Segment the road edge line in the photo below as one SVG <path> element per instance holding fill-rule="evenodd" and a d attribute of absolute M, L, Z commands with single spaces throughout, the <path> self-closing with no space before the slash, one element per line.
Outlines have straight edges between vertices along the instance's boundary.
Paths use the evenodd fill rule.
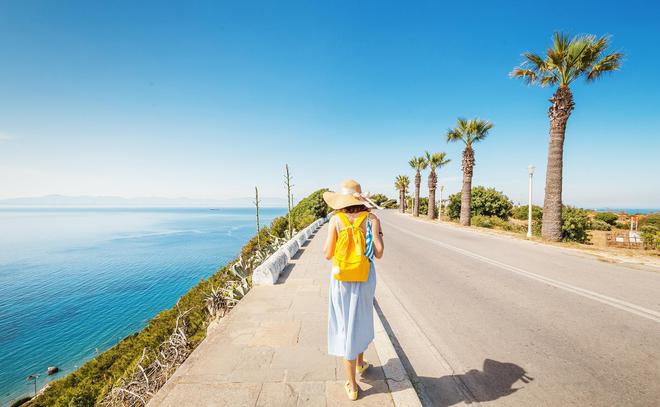
<path fill-rule="evenodd" d="M 375 307 L 373 308 L 374 319 L 374 346 L 379 359 L 381 362 L 386 382 L 393 402 L 396 407 L 422 407 L 421 401 L 413 385 L 407 372 L 404 367 L 384 326 L 380 316 Z"/>

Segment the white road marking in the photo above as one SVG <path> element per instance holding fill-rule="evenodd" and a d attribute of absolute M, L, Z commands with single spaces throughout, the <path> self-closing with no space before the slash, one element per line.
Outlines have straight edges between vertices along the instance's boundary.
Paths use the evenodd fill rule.
<path fill-rule="evenodd" d="M 607 296 L 566 283 L 536 274 L 517 267 L 506 264 L 501 262 L 478 254 L 422 235 L 405 229 L 388 222 L 384 222 L 389 226 L 401 232 L 439 246 L 509 271 L 544 283 L 587 298 L 597 301 L 642 317 L 660 323 L 660 312 L 649 309 L 621 300 Z"/>

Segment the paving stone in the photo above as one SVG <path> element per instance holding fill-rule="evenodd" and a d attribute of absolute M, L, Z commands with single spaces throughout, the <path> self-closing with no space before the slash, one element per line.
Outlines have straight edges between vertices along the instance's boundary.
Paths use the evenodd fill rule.
<path fill-rule="evenodd" d="M 281 282 L 275 285 L 254 287 L 232 312 L 209 329 L 207 337 L 152 400 L 148 406 L 230 406 L 234 407 L 249 406 L 308 406 L 312 407 L 339 406 L 371 406 L 386 407 L 394 406 L 383 373 L 382 364 L 371 345 L 364 355 L 374 366 L 358 378 L 361 391 L 359 401 L 349 401 L 343 389 L 344 368 L 342 359 L 327 354 L 327 312 L 330 263 L 322 259 L 323 234 L 304 245 L 281 277 Z"/>
<path fill-rule="evenodd" d="M 253 383 L 243 384 L 231 383 L 197 384 L 181 383 L 172 389 L 164 398 L 160 403 L 154 404 L 155 406 L 170 407 L 192 406 L 199 407 L 251 407 L 255 405 L 261 389 L 261 383 Z"/>
<path fill-rule="evenodd" d="M 300 321 L 266 321 L 258 328 L 253 338 L 249 343 L 249 346 L 260 346 L 283 347 L 296 345 L 300 331 L 301 323 Z"/>
<path fill-rule="evenodd" d="M 308 382 L 292 383 L 298 392 L 298 398 L 297 407 L 326 407 L 325 390 L 325 382 Z"/>
<path fill-rule="evenodd" d="M 258 407 L 269 407 L 273 406 L 290 407 L 296 407 L 298 400 L 298 393 L 292 384 L 286 383 L 264 383 L 256 405 Z"/>

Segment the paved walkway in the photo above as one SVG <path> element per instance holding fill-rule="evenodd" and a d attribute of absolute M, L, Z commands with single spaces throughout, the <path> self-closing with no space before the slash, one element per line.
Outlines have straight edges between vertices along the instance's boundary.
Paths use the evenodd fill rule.
<path fill-rule="evenodd" d="M 372 406 L 385 407 L 393 405 L 378 357 L 372 345 L 366 353 L 366 358 L 376 366 L 368 371 L 359 383 L 361 390 L 359 401 L 351 402 L 343 391 L 344 371 L 341 359 L 326 355 L 326 342 L 329 263 L 322 256 L 323 238 L 327 225 L 301 249 L 276 286 L 256 286 L 227 317 L 210 330 L 207 337 L 152 400 L 149 406 L 355 406 Z"/>

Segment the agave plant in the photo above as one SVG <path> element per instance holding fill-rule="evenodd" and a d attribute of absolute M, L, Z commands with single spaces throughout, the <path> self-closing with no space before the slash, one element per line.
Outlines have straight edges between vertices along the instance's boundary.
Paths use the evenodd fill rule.
<path fill-rule="evenodd" d="M 239 281 L 228 281 L 223 288 L 220 289 L 224 299 L 226 305 L 226 309 L 229 310 L 233 308 L 247 293 L 250 289 L 250 284 L 248 279 L 243 279 Z"/>
<path fill-rule="evenodd" d="M 260 265 L 274 252 L 271 245 L 267 245 L 269 246 L 264 246 L 261 250 L 257 250 L 250 259 L 252 270 Z"/>
<path fill-rule="evenodd" d="M 204 301 L 205 307 L 211 319 L 218 317 L 223 317 L 226 313 L 228 309 L 227 302 L 224 296 L 224 293 L 221 288 L 217 287 L 211 286 L 210 292 L 205 296 Z"/>
<path fill-rule="evenodd" d="M 240 280 L 245 279 L 249 277 L 253 269 L 251 260 L 245 261 L 241 255 L 237 261 L 230 266 L 229 271 L 230 276 L 234 277 L 235 279 Z"/>

